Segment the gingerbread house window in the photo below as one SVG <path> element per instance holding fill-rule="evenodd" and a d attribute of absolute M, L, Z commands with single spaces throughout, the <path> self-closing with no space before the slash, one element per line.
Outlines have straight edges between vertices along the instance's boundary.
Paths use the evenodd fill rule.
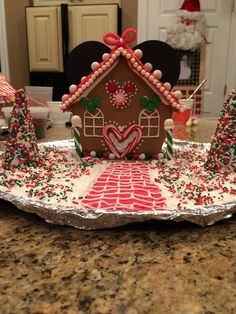
<path fill-rule="evenodd" d="M 95 112 L 90 113 L 92 112 L 85 111 L 84 116 L 84 135 L 88 137 L 102 137 L 103 132 L 104 120 L 104 116 L 101 110 L 97 109 L 96 108 Z"/>
<path fill-rule="evenodd" d="M 139 124 L 142 128 L 142 137 L 147 138 L 155 137 L 159 137 L 160 121 L 160 116 L 158 111 L 157 109 L 153 110 L 155 111 L 149 112 L 145 109 L 141 111 L 139 115 Z"/>

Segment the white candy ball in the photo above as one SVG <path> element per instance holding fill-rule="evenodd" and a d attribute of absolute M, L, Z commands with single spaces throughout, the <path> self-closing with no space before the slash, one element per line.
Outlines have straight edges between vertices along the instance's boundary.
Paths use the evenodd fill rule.
<path fill-rule="evenodd" d="M 164 128 L 165 130 L 169 130 L 172 129 L 173 131 L 174 127 L 174 121 L 171 119 L 166 119 L 164 122 Z"/>
<path fill-rule="evenodd" d="M 73 117 L 72 115 L 71 122 L 74 127 L 81 127 L 82 126 L 82 122 L 80 116 L 76 115 L 74 115 Z"/>
<path fill-rule="evenodd" d="M 141 59 L 139 58 L 142 58 L 143 53 L 142 50 L 138 49 L 137 48 L 134 52 L 134 54 L 137 58 Z"/>
<path fill-rule="evenodd" d="M 72 84 L 69 88 L 70 93 L 74 93 L 76 91 L 77 87 L 77 86 L 73 84 L 73 86 Z"/>
<path fill-rule="evenodd" d="M 159 79 L 162 77 L 162 72 L 159 70 L 155 70 L 153 73 L 154 76 Z"/>
<path fill-rule="evenodd" d="M 99 63 L 98 62 L 94 62 L 91 64 L 91 68 L 93 71 L 97 69 L 99 65 Z"/>
<path fill-rule="evenodd" d="M 147 69 L 151 71 L 153 67 L 151 63 L 147 62 L 149 63 L 145 63 L 144 65 L 145 69 Z"/>
<path fill-rule="evenodd" d="M 68 94 L 64 94 L 62 97 L 62 102 L 66 101 L 68 97 Z"/>
<path fill-rule="evenodd" d="M 65 110 L 66 108 L 66 104 L 62 104 L 61 107 L 61 109 Z"/>
<path fill-rule="evenodd" d="M 163 159 L 165 155 L 163 154 L 165 153 L 158 153 L 158 159 Z"/>
<path fill-rule="evenodd" d="M 109 159 L 112 160 L 115 158 L 115 155 L 112 153 L 109 154 Z"/>
<path fill-rule="evenodd" d="M 102 56 L 103 61 L 104 60 L 108 58 L 109 56 L 109 54 L 108 53 L 104 53 Z"/>
<path fill-rule="evenodd" d="M 96 157 L 96 152 L 95 151 L 91 151 L 90 154 L 91 157 Z"/>
<path fill-rule="evenodd" d="M 142 152 L 139 156 L 140 161 L 141 160 L 145 160 L 145 154 L 143 153 Z"/>
<path fill-rule="evenodd" d="M 181 99 L 182 97 L 182 92 L 180 91 L 175 91 L 174 94 L 175 95 L 177 99 Z"/>
<path fill-rule="evenodd" d="M 171 88 L 171 84 L 169 82 L 165 82 L 164 85 L 169 91 Z"/>

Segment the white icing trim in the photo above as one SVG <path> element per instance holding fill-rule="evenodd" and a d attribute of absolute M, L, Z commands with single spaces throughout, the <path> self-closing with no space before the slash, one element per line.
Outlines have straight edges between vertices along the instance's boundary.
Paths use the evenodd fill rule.
<path fill-rule="evenodd" d="M 160 115 L 157 109 L 156 109 L 150 113 L 144 109 L 140 112 L 139 117 L 139 125 L 142 127 L 142 138 L 155 138 L 159 137 L 160 125 Z M 157 129 L 157 132 L 154 134 L 150 135 L 150 131 L 154 129 Z M 151 122 L 152 119 L 154 119 L 158 121 L 155 125 L 152 125 Z M 147 135 L 143 135 L 145 132 L 146 129 L 147 131 Z M 145 121 L 146 123 L 143 122 Z"/>
<path fill-rule="evenodd" d="M 85 90 L 87 91 L 83 91 L 83 94 L 75 101 L 73 102 L 75 102 L 82 98 L 82 97 L 86 97 L 91 91 L 92 90 L 100 83 L 103 79 L 104 78 L 110 73 L 110 71 L 116 67 L 118 63 L 119 59 L 118 59 L 105 71 L 107 72 L 104 72 L 95 78 L 93 83 L 90 87 Z"/>
<path fill-rule="evenodd" d="M 103 137 L 102 131 L 104 126 L 104 116 L 101 110 L 97 108 L 95 109 L 97 110 L 95 114 L 91 113 L 90 114 L 87 110 L 84 112 L 83 123 L 83 128 L 84 136 L 87 137 Z M 102 125 L 96 126 L 96 119 L 102 120 Z M 91 134 L 87 134 L 86 130 L 92 130 Z M 101 130 L 101 135 L 97 134 L 96 133 L 97 130 Z M 89 120 L 92 120 L 92 124 L 87 124 L 88 119 Z"/>
<path fill-rule="evenodd" d="M 132 70 L 140 77 L 145 81 L 148 86 L 152 88 L 154 92 L 158 95 L 164 104 L 169 105 L 173 108 L 173 103 L 175 102 L 179 104 L 177 97 L 175 97 L 174 93 L 169 92 L 167 88 L 164 85 L 164 84 L 157 80 L 150 72 L 150 76 L 146 77 L 147 76 L 141 74 L 143 69 L 145 74 L 147 71 L 139 59 L 135 55 L 132 50 L 120 47 L 114 51 L 109 54 L 109 60 L 105 62 L 104 61 L 100 63 L 99 67 L 86 78 L 87 82 L 80 83 L 77 88 L 79 90 L 81 87 L 83 91 L 80 96 L 81 97 L 76 99 L 79 100 L 83 95 L 83 97 L 87 96 L 90 91 L 118 64 L 119 57 L 120 55 L 125 59 Z M 66 109 L 68 109 L 76 100 L 72 99 L 73 94 L 70 94 L 64 102 L 66 105 L 68 101 L 69 103 Z M 106 65 L 110 59 L 114 59 L 114 54 L 118 56 L 117 61 L 113 63 L 108 67 Z M 121 54 L 120 51 L 124 52 L 125 51 L 131 53 L 131 58 L 128 59 Z M 88 83 L 90 79 L 93 74 L 97 74 L 97 76 L 92 85 Z M 168 99 L 170 94 L 171 95 L 170 102 Z M 182 108 L 182 105 L 180 105 L 180 112 Z M 132 63 L 134 58 L 136 62 Z"/>

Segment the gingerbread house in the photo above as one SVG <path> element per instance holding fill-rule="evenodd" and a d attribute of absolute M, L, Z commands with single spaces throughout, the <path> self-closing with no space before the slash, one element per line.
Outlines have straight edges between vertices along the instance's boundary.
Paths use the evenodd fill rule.
<path fill-rule="evenodd" d="M 70 94 L 62 97 L 61 110 L 66 111 L 71 111 L 73 115 L 81 118 L 81 126 L 79 137 L 84 153 L 98 152 L 106 156 L 112 154 L 117 158 L 121 158 L 144 155 L 152 157 L 161 152 L 162 146 L 166 136 L 164 125 L 167 119 L 171 119 L 173 110 L 184 111 L 185 109 L 180 103 L 181 93 L 177 91 L 171 93 L 171 89 L 179 77 L 179 61 L 173 49 L 165 43 L 158 41 L 147 41 L 132 49 L 128 46 L 135 38 L 137 32 L 133 29 L 128 29 L 120 37 L 112 33 L 104 34 L 104 43 L 114 48 L 109 51 L 107 46 L 101 49 L 101 44 L 94 42 L 84 43 L 76 48 L 72 55 L 73 63 L 66 68 L 75 81 L 77 75 L 85 74 L 78 85 L 72 84 L 70 88 Z M 75 59 L 80 63 L 84 59 L 85 64 L 75 65 Z M 101 62 L 94 61 L 95 54 L 102 54 L 96 58 Z M 89 70 L 85 69 L 87 64 L 91 66 Z M 155 66 L 154 71 L 151 70 Z"/>

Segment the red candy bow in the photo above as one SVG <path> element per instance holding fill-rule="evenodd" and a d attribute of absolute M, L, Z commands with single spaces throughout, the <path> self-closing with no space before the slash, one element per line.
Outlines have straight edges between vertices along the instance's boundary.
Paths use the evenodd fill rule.
<path fill-rule="evenodd" d="M 116 34 L 111 32 L 107 33 L 103 36 L 104 43 L 105 43 L 110 46 L 115 46 L 115 48 L 122 47 L 126 48 L 128 47 L 127 43 L 128 44 L 134 41 L 136 37 L 136 30 L 132 28 L 127 28 L 123 33 L 121 37 L 120 37 Z"/>

